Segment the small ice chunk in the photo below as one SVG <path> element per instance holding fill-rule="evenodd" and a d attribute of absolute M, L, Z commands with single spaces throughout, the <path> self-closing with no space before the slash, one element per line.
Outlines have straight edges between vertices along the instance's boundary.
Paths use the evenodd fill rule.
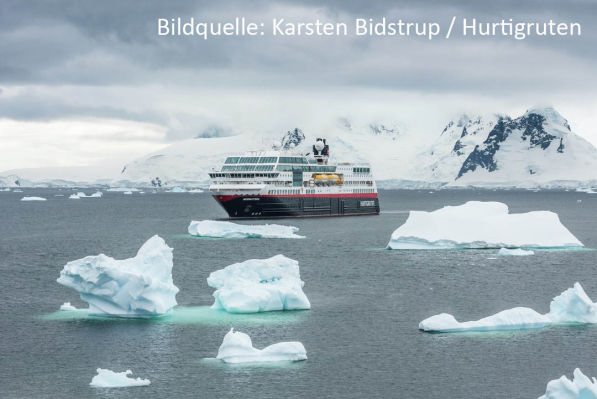
<path fill-rule="evenodd" d="M 60 306 L 60 310 L 63 311 L 69 311 L 76 310 L 78 309 L 69 302 L 65 302 Z"/>
<path fill-rule="evenodd" d="M 576 368 L 573 373 L 573 378 L 571 382 L 565 375 L 557 379 L 550 381 L 547 385 L 545 394 L 538 399 L 597 399 L 597 381 L 595 378 L 591 379 L 582 373 L 580 369 Z"/>
<path fill-rule="evenodd" d="M 201 189 L 192 189 L 187 191 L 190 193 L 202 193 L 205 191 Z"/>
<path fill-rule="evenodd" d="M 131 195 L 134 193 L 131 191 L 124 191 L 123 194 L 126 195 Z"/>
<path fill-rule="evenodd" d="M 218 351 L 217 358 L 227 363 L 243 363 L 266 362 L 293 361 L 301 361 L 307 359 L 306 350 L 302 343 L 298 342 L 284 342 L 278 343 L 268 346 L 261 350 L 253 347 L 251 339 L 247 334 L 240 332 L 236 332 L 232 329 L 226 334 Z"/>
<path fill-rule="evenodd" d="M 22 198 L 21 197 L 21 201 L 46 201 L 46 198 L 33 196 L 26 196 Z"/>
<path fill-rule="evenodd" d="M 103 194 L 101 191 L 96 191 L 96 192 L 90 195 L 88 195 L 83 192 L 78 192 L 69 196 L 69 199 L 73 199 L 90 198 L 101 198 Z"/>
<path fill-rule="evenodd" d="M 189 192 L 185 189 L 181 187 L 174 187 L 171 189 L 166 191 L 166 192 L 173 193 L 185 193 Z"/>
<path fill-rule="evenodd" d="M 557 213 L 546 211 L 535 211 L 526 213 L 510 214 L 507 205 L 499 202 L 489 202 L 469 201 L 462 205 L 456 206 L 447 206 L 431 212 L 421 211 L 411 211 L 406 222 L 393 232 L 387 247 L 393 249 L 484 248 L 517 247 L 559 247 L 584 246 L 560 221 Z"/>
<path fill-rule="evenodd" d="M 67 263 L 61 272 L 57 282 L 79 292 L 81 299 L 89 303 L 90 314 L 124 317 L 151 317 L 167 314 L 177 304 L 175 296 L 179 289 L 173 284 L 172 275 L 173 260 L 172 248 L 168 247 L 162 238 L 156 235 L 143 244 L 135 257 L 123 260 L 116 260 L 103 254 L 87 257 Z"/>
<path fill-rule="evenodd" d="M 281 254 L 267 259 L 253 259 L 227 266 L 223 269 L 212 272 L 207 280 L 209 286 L 217 289 L 213 294 L 215 301 L 211 308 L 224 310 L 231 313 L 251 313 L 268 311 L 287 310 L 310 309 L 310 303 L 303 291 L 304 282 L 300 278 L 299 263 L 295 260 L 286 257 Z"/>
<path fill-rule="evenodd" d="M 82 197 L 79 194 L 81 193 L 74 193 L 76 194 L 71 194 L 69 197 L 69 199 L 79 199 Z"/>
<path fill-rule="evenodd" d="M 419 329 L 430 332 L 453 332 L 506 330 L 540 328 L 555 324 L 578 323 L 597 323 L 597 303 L 592 302 L 579 283 L 575 283 L 573 287 L 568 289 L 551 301 L 550 310 L 547 314 L 541 314 L 530 308 L 521 307 L 505 310 L 494 315 L 475 321 L 459 322 L 450 314 L 443 313 L 428 318 L 420 322 Z"/>
<path fill-rule="evenodd" d="M 498 251 L 498 255 L 507 256 L 527 256 L 534 255 L 534 251 L 530 250 L 526 250 L 519 248 L 512 249 L 506 248 L 502 248 Z"/>
<path fill-rule="evenodd" d="M 203 221 L 191 221 L 187 231 L 191 235 L 200 237 L 221 238 L 305 238 L 302 236 L 295 234 L 299 230 L 297 227 L 291 226 L 273 224 L 259 225 L 243 225 L 225 221 L 201 220 Z"/>
<path fill-rule="evenodd" d="M 93 377 L 90 386 L 102 388 L 117 388 L 122 387 L 145 386 L 150 385 L 150 379 L 134 378 L 129 377 L 132 373 L 131 369 L 123 372 L 117 372 L 107 369 L 97 368 L 97 375 Z"/>

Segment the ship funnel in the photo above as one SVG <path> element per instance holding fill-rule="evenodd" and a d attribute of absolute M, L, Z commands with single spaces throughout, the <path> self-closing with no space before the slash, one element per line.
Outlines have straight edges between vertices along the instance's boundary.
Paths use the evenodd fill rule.
<path fill-rule="evenodd" d="M 315 143 L 313 146 L 313 150 L 314 158 L 317 160 L 318 164 L 326 164 L 329 157 L 329 147 L 326 142 L 326 138 L 317 138 Z"/>

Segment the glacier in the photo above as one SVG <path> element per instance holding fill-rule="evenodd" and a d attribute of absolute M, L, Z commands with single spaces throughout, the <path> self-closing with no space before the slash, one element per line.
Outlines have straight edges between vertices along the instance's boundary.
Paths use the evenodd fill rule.
<path fill-rule="evenodd" d="M 218 351 L 217 358 L 227 363 L 245 363 L 268 362 L 291 361 L 301 361 L 307 359 L 306 350 L 302 343 L 298 342 L 281 342 L 268 346 L 261 350 L 253 347 L 250 336 L 242 332 L 235 332 L 232 328 L 225 336 L 221 345 Z"/>
<path fill-rule="evenodd" d="M 122 387 L 145 386 L 150 385 L 150 379 L 134 378 L 129 377 L 132 373 L 131 369 L 123 372 L 117 372 L 107 369 L 98 368 L 96 371 L 97 375 L 93 377 L 89 385 L 94 387 L 103 388 L 117 388 Z"/>
<path fill-rule="evenodd" d="M 593 378 L 591 379 L 582 373 L 580 369 L 576 368 L 573 373 L 573 379 L 569 380 L 565 375 L 548 383 L 546 389 L 546 393 L 537 399 L 597 399 L 597 379 Z"/>
<path fill-rule="evenodd" d="M 530 250 L 526 250 L 519 248 L 510 249 L 508 248 L 502 248 L 498 251 L 498 255 L 505 256 L 527 256 L 534 255 L 534 251 Z"/>
<path fill-rule="evenodd" d="M 584 245 L 561 223 L 557 214 L 549 211 L 535 211 L 526 213 L 510 214 L 507 205 L 499 202 L 490 202 L 470 201 L 458 206 L 446 206 L 431 212 L 423 211 L 411 211 L 406 222 L 393 232 L 386 248 L 393 249 L 438 249 L 461 248 L 543 247 L 580 247 Z"/>
<path fill-rule="evenodd" d="M 173 284 L 172 275 L 173 259 L 172 250 L 160 236 L 156 235 L 145 242 L 135 257 L 123 260 L 116 260 L 103 254 L 95 256 L 90 256 L 66 263 L 56 282 L 79 292 L 81 299 L 89 304 L 89 314 L 123 317 L 152 317 L 167 314 L 177 303 L 175 297 L 179 289 Z"/>
<path fill-rule="evenodd" d="M 230 313 L 252 313 L 269 311 L 310 309 L 310 302 L 302 290 L 304 283 L 300 278 L 299 263 L 295 260 L 286 257 L 281 254 L 267 259 L 251 259 L 243 262 L 230 265 L 223 269 L 212 272 L 207 279 L 208 286 L 217 289 L 213 294 L 215 301 L 211 308 L 222 309 Z"/>
<path fill-rule="evenodd" d="M 31 196 L 23 196 L 20 201 L 46 201 L 47 199 L 43 197 Z"/>
<path fill-rule="evenodd" d="M 443 313 L 430 317 L 420 322 L 418 329 L 429 332 L 458 332 L 473 331 L 477 332 L 502 330 L 525 329 L 541 328 L 557 324 L 588 324 L 597 323 L 597 303 L 593 303 L 577 281 L 573 287 L 568 289 L 553 299 L 550 304 L 550 311 L 545 314 L 541 314 L 530 308 L 524 307 L 517 307 L 503 311 L 476 321 L 458 322 L 452 314 Z"/>
<path fill-rule="evenodd" d="M 193 236 L 215 238 L 305 238 L 302 236 L 295 234 L 299 230 L 298 227 L 273 224 L 257 225 L 243 225 L 225 221 L 203 220 L 201 221 L 192 221 L 188 227 L 188 233 Z"/>

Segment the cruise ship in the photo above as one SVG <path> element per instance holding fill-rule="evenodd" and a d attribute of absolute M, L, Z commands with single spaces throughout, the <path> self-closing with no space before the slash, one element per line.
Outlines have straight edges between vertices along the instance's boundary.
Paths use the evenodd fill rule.
<path fill-rule="evenodd" d="M 330 149 L 325 139 L 318 138 L 313 146 L 313 152 L 305 155 L 279 150 L 246 152 L 237 156 L 229 156 L 219 168 L 215 169 L 209 174 L 212 181 L 209 189 L 215 199 L 224 209 L 231 219 L 338 216 L 379 214 L 380 210 L 376 185 L 368 163 L 336 163 L 329 160 Z"/>

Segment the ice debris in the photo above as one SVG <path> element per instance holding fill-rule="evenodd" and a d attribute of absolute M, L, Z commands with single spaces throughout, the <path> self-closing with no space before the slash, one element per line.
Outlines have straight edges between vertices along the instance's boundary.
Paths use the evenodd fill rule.
<path fill-rule="evenodd" d="M 221 345 L 218 351 L 217 358 L 227 363 L 244 363 L 267 362 L 292 361 L 299 361 L 307 359 L 306 350 L 302 343 L 298 342 L 281 342 L 268 346 L 261 350 L 253 347 L 250 336 L 244 333 L 234 331 L 232 328 L 225 336 Z"/>
<path fill-rule="evenodd" d="M 502 248 L 498 251 L 498 255 L 505 256 L 527 256 L 534 255 L 534 251 L 530 250 L 526 250 L 519 248 L 510 249 L 508 248 Z"/>
<path fill-rule="evenodd" d="M 121 387 L 144 386 L 150 385 L 150 379 L 134 378 L 129 377 L 132 373 L 131 369 L 123 372 L 117 372 L 107 369 L 97 368 L 97 375 L 93 377 L 89 385 L 94 387 L 105 388 L 117 388 Z"/>
<path fill-rule="evenodd" d="M 444 313 L 430 317 L 420 322 L 419 329 L 430 332 L 449 332 L 482 331 L 541 328 L 555 324 L 590 323 L 597 323 L 597 303 L 592 302 L 579 283 L 575 283 L 573 287 L 568 289 L 552 300 L 550 304 L 550 311 L 545 314 L 541 314 L 532 309 L 525 307 L 516 307 L 476 321 L 458 322 L 453 315 Z"/>
<path fill-rule="evenodd" d="M 22 197 L 20 201 L 46 201 L 46 198 L 33 196 L 24 196 L 26 197 Z"/>
<path fill-rule="evenodd" d="M 542 396 L 538 399 L 597 399 L 597 380 L 594 378 L 591 379 L 582 373 L 580 369 L 576 368 L 573 373 L 573 379 L 569 380 L 565 375 L 557 379 L 550 381 L 547 386 L 545 395 Z"/>
<path fill-rule="evenodd" d="M 212 272 L 207 280 L 208 285 L 216 289 L 213 294 L 215 301 L 211 308 L 224 310 L 231 313 L 251 313 L 268 311 L 287 310 L 310 309 L 310 303 L 302 289 L 304 283 L 300 278 L 299 265 L 297 261 L 281 255 L 277 255 L 267 259 L 251 259 L 243 262 L 230 265 L 223 269 Z"/>
<path fill-rule="evenodd" d="M 535 211 L 526 213 L 510 214 L 507 205 L 499 202 L 489 202 L 469 201 L 462 205 L 456 206 L 447 206 L 431 212 L 421 211 L 411 211 L 407 220 L 404 224 L 394 231 L 388 244 L 389 249 L 493 248 L 510 247 L 559 247 L 584 246 L 561 222 L 557 214 L 549 211 Z"/>
<path fill-rule="evenodd" d="M 78 309 L 69 302 L 65 302 L 60 306 L 60 310 L 63 311 L 69 311 L 76 310 Z"/>
<path fill-rule="evenodd" d="M 273 224 L 259 225 L 243 225 L 225 221 L 201 220 L 203 221 L 191 221 L 187 231 L 191 235 L 200 237 L 221 238 L 305 238 L 302 236 L 295 234 L 299 230 L 298 227 Z"/>
<path fill-rule="evenodd" d="M 123 260 L 116 260 L 103 254 L 87 257 L 67 263 L 61 272 L 57 282 L 79 292 L 81 299 L 89 303 L 90 314 L 124 317 L 150 317 L 163 315 L 167 313 L 177 304 L 175 296 L 179 289 L 173 284 L 172 275 L 173 260 L 172 248 L 168 247 L 162 238 L 156 235 L 143 244 L 135 257 Z"/>

